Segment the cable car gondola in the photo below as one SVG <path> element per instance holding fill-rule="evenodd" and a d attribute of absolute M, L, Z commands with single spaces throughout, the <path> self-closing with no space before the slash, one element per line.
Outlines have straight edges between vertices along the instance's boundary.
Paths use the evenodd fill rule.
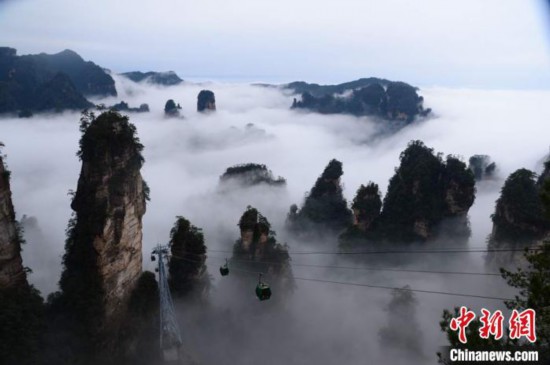
<path fill-rule="evenodd" d="M 226 258 L 226 262 L 225 265 L 221 266 L 220 269 L 220 274 L 223 276 L 227 276 L 229 274 L 229 270 L 227 260 Z"/>
<path fill-rule="evenodd" d="M 259 277 L 259 281 L 256 287 L 256 295 L 260 301 L 262 301 L 270 299 L 271 295 L 271 290 L 268 284 L 261 281 L 262 274 L 260 274 Z"/>

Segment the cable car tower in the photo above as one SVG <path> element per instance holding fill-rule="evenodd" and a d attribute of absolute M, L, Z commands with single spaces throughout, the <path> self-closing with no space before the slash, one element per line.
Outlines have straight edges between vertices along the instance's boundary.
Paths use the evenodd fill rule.
<path fill-rule="evenodd" d="M 159 287 L 160 307 L 160 349 L 165 361 L 177 361 L 179 357 L 179 349 L 182 344 L 182 338 L 176 318 L 175 312 L 166 274 L 164 259 L 168 258 L 169 246 L 159 244 L 152 252 L 151 261 L 158 259 L 158 270 L 159 278 L 158 283 Z"/>

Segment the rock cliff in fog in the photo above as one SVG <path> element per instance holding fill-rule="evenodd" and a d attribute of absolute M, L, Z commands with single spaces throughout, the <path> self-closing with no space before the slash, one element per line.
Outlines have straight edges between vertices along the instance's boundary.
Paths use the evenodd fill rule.
<path fill-rule="evenodd" d="M 301 100 L 294 99 L 292 109 L 305 109 L 325 114 L 350 114 L 358 116 L 373 116 L 403 122 L 412 122 L 416 117 L 428 115 L 432 109 L 425 109 L 423 105 L 424 100 L 422 96 L 418 95 L 418 89 L 403 82 L 394 82 L 387 80 L 375 78 L 366 78 L 338 85 L 324 85 L 310 84 L 303 82 L 295 82 L 285 85 L 284 88 L 301 94 Z"/>
<path fill-rule="evenodd" d="M 135 127 L 129 123 L 128 118 L 113 111 L 103 113 L 96 118 L 92 115 L 83 118 L 81 128 L 83 132 L 78 155 L 82 161 L 82 167 L 76 191 L 71 206 L 75 214 L 69 226 L 64 261 L 64 269 L 60 283 L 62 294 L 68 304 L 68 310 L 85 325 L 88 320 L 93 332 L 108 332 L 115 329 L 124 313 L 130 296 L 142 272 L 142 218 L 145 212 L 148 189 L 142 178 L 140 170 L 144 161 L 141 152 L 143 147 L 138 140 Z"/>
<path fill-rule="evenodd" d="M 212 91 L 208 90 L 201 90 L 198 95 L 197 100 L 197 111 L 202 112 L 211 111 L 216 111 L 215 97 L 214 93 Z"/>
<path fill-rule="evenodd" d="M 42 341 L 42 331 L 44 326 L 43 317 L 44 305 L 39 293 L 27 280 L 28 269 L 23 266 L 21 252 L 23 241 L 22 233 L 15 218 L 15 213 L 11 195 L 10 182 L 10 173 L 5 164 L 4 158 L 0 153 L 0 337 L 3 341 L 0 345 L 0 362 L 4 364 L 33 365 L 39 360 Z M 0 142 L 0 147 L 4 146 Z"/>
<path fill-rule="evenodd" d="M 511 265 L 515 266 L 526 264 L 521 249 L 532 246 L 547 236 L 550 230 L 550 223 L 544 212 L 542 200 L 545 195 L 541 197 L 543 186 L 543 179 L 537 183 L 536 173 L 526 169 L 519 169 L 509 176 L 502 187 L 500 196 L 496 202 L 494 214 L 491 216 L 493 223 L 492 231 L 489 237 L 489 249 L 518 249 L 518 252 L 494 253 L 488 252 L 487 259 L 489 264 L 498 267 Z"/>
<path fill-rule="evenodd" d="M 352 214 L 347 206 L 347 202 L 342 193 L 341 177 L 343 174 L 342 162 L 332 159 L 316 181 L 313 187 L 305 199 L 303 205 L 300 209 L 295 205 L 291 206 L 287 219 L 287 225 L 288 229 L 297 233 L 310 233 L 314 232 L 321 233 L 328 231 L 338 233 L 348 226 L 352 221 Z"/>
<path fill-rule="evenodd" d="M 469 158 L 469 168 L 474 174 L 476 181 L 479 181 L 493 178 L 495 175 L 497 167 L 495 162 L 492 162 L 490 157 L 486 155 L 475 155 Z"/>
<path fill-rule="evenodd" d="M 286 244 L 281 244 L 277 242 L 275 232 L 271 230 L 271 225 L 267 219 L 256 209 L 252 207 L 248 207 L 239 220 L 240 236 L 233 248 L 233 256 L 231 260 L 231 266 L 240 268 L 250 272 L 262 272 L 266 274 L 266 278 L 279 289 L 284 291 L 293 290 L 294 284 L 290 262 L 290 258 Z"/>
<path fill-rule="evenodd" d="M 220 185 L 222 188 L 243 187 L 262 185 L 262 184 L 270 186 L 282 187 L 286 186 L 286 180 L 280 176 L 276 178 L 266 165 L 253 163 L 248 163 L 246 164 L 236 165 L 228 168 L 220 178 Z"/>
<path fill-rule="evenodd" d="M 210 281 L 207 270 L 206 261 L 206 247 L 204 241 L 204 236 L 201 229 L 194 226 L 186 219 L 182 217 L 177 217 L 176 221 L 170 233 L 170 243 L 171 255 L 169 265 L 169 277 L 168 281 L 174 297 L 179 298 L 188 298 L 196 300 L 203 300 L 207 298 L 210 285 Z"/>
<path fill-rule="evenodd" d="M 0 155 L 0 290 L 10 288 L 27 285 L 27 281 L 26 272 L 22 264 L 21 251 L 22 238 L 18 223 L 15 218 L 15 213 L 11 197 L 10 182 L 10 173 L 4 163 L 2 155 Z"/>
<path fill-rule="evenodd" d="M 152 72 L 154 71 L 147 72 L 133 71 L 120 74 L 123 76 L 135 82 L 144 82 L 152 84 L 165 86 L 169 86 L 178 85 L 184 81 L 173 71 L 161 72 Z"/>
<path fill-rule="evenodd" d="M 423 242 L 444 236 L 450 239 L 465 240 L 470 234 L 468 212 L 475 199 L 475 184 L 474 175 L 463 162 L 450 155 L 444 161 L 440 154 L 434 154 L 433 150 L 427 147 L 420 141 L 412 141 L 400 156 L 400 165 L 390 180 L 387 192 L 382 205 L 377 185 L 373 183 L 360 188 L 352 206 L 355 218 L 354 223 L 340 238 L 341 247 L 350 248 L 367 241 L 381 241 L 397 243 Z"/>

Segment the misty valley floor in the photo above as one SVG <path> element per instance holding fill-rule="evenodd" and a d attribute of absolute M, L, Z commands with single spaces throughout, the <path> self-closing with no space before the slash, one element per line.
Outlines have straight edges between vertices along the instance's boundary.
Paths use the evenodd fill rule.
<path fill-rule="evenodd" d="M 385 191 L 401 152 L 409 141 L 419 139 L 436 151 L 467 157 L 476 154 L 488 154 L 499 164 L 499 180 L 478 184 L 475 204 L 470 211 L 472 234 L 468 247 L 485 248 L 495 201 L 506 175 L 522 166 L 539 172 L 549 146 L 547 136 L 534 131 L 549 119 L 550 111 L 543 107 L 550 94 L 544 91 L 500 91 L 429 88 L 421 92 L 436 114 L 429 119 L 383 138 L 373 138 L 377 130 L 372 120 L 349 116 L 300 113 L 289 110 L 293 98 L 277 90 L 240 84 L 208 84 L 216 94 L 217 113 L 205 115 L 195 113 L 195 96 L 204 85 L 184 85 L 166 88 L 137 84 L 115 77 L 120 97 L 102 100 L 107 106 L 123 99 L 131 105 L 150 104 L 151 113 L 130 115 L 144 146 L 145 163 L 142 173 L 152 192 L 144 219 L 144 258 L 157 243 L 166 243 L 175 216 L 181 215 L 203 229 L 209 253 L 207 262 L 214 285 L 210 307 L 206 309 L 180 303 L 177 307 L 185 343 L 196 358 L 207 364 L 253 364 L 260 359 L 267 364 L 337 363 L 352 364 L 385 362 L 406 364 L 411 349 L 392 350 L 380 338 L 379 331 L 390 323 L 387 307 L 391 298 L 390 291 L 310 282 L 297 282 L 298 288 L 281 309 L 263 311 L 252 290 L 243 292 L 230 278 L 219 278 L 218 268 L 229 254 L 214 251 L 230 251 L 239 234 L 236 222 L 248 204 L 258 208 L 271 222 L 279 240 L 288 243 L 293 263 L 331 266 L 350 266 L 358 264 L 341 257 L 292 254 L 299 251 L 336 250 L 337 242 L 305 242 L 291 238 L 284 230 L 284 221 L 290 205 L 301 201 L 329 160 L 335 157 L 344 163 L 344 196 L 351 201 L 359 185 L 374 181 Z M 75 155 L 79 140 L 78 113 L 65 113 L 52 115 L 38 115 L 30 119 L 0 119 L 1 137 L 8 155 L 7 163 L 12 171 L 13 198 L 19 218 L 23 215 L 36 217 L 38 226 L 27 228 L 23 257 L 26 265 L 34 269 L 29 279 L 46 295 L 54 290 L 60 274 L 66 225 L 71 213 L 67 192 L 76 188 L 80 163 Z M 293 266 L 294 276 L 400 287 L 407 285 L 417 289 L 500 296 L 511 295 L 501 278 L 335 269 Z M 417 293 L 416 322 L 421 343 L 416 355 L 423 363 L 434 364 L 438 347 L 446 343 L 439 326 L 442 310 L 465 304 L 476 310 L 482 307 L 504 309 L 499 301 Z M 287 179 L 286 190 L 258 187 L 221 194 L 218 190 L 219 177 L 229 166 L 247 162 L 266 164 L 274 173 Z M 485 270 L 483 253 L 463 253 L 451 255 L 427 255 L 420 258 L 402 256 L 399 268 L 481 272 Z M 165 101 L 171 98 L 182 104 L 183 119 L 165 119 L 162 110 Z M 153 264 L 144 259 L 145 269 L 154 270 Z"/>

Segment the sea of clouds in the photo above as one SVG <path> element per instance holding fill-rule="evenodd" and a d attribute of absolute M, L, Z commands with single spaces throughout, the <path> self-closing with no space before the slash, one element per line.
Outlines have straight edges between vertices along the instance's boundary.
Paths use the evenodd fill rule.
<path fill-rule="evenodd" d="M 241 308 L 263 305 L 255 299 L 252 284 L 250 292 L 238 292 L 216 272 L 229 253 L 233 243 L 239 237 L 238 220 L 248 205 L 256 207 L 269 219 L 281 242 L 288 243 L 293 263 L 352 265 L 344 259 L 335 256 L 295 255 L 291 253 L 330 247 L 336 251 L 336 242 L 301 242 L 286 234 L 283 224 L 290 205 L 301 201 L 331 158 L 344 162 L 344 194 L 350 203 L 360 185 L 373 181 L 379 184 L 383 194 L 408 141 L 419 139 L 437 152 L 462 156 L 465 161 L 473 154 L 487 154 L 498 164 L 498 179 L 478 184 L 476 200 L 470 211 L 472 234 L 469 247 L 484 248 L 492 226 L 490 216 L 504 180 L 511 172 L 523 167 L 540 172 L 542 159 L 548 154 L 550 109 L 545 108 L 550 92 L 429 88 L 421 90 L 426 106 L 433 109 L 432 116 L 390 135 L 380 135 L 380 125 L 367 118 L 339 115 L 322 115 L 289 110 L 294 96 L 279 89 L 242 84 L 214 83 L 190 84 L 168 87 L 138 84 L 115 75 L 119 97 L 93 101 L 111 106 L 122 99 L 134 107 L 147 102 L 151 113 L 129 113 L 130 121 L 136 125 L 144 150 L 145 163 L 141 173 L 152 191 L 143 222 L 144 269 L 153 270 L 148 258 L 150 250 L 158 243 L 166 243 L 176 216 L 181 215 L 203 229 L 209 252 L 207 263 L 214 282 L 209 310 L 179 304 L 178 309 L 186 348 L 205 364 L 300 364 L 410 363 L 406 352 L 389 355 L 396 350 L 380 341 L 378 333 L 388 322 L 387 305 L 391 297 L 388 290 L 299 281 L 297 291 L 286 301 L 285 310 L 267 312 L 263 315 L 247 315 Z M 12 175 L 11 186 L 18 219 L 25 215 L 37 218 L 38 227 L 27 229 L 23 256 L 25 264 L 34 270 L 29 279 L 45 295 L 56 290 L 61 268 L 66 226 L 71 215 L 69 190 L 75 190 L 81 165 L 76 155 L 79 137 L 79 113 L 37 115 L 30 119 L 0 119 L 0 137 Z M 293 266 L 294 276 L 400 287 L 407 285 L 416 289 L 499 296 L 510 295 L 499 277 L 446 275 L 302 267 Z M 423 336 L 420 363 L 435 364 L 435 351 L 446 341 L 438 326 L 442 310 L 462 305 L 495 309 L 504 307 L 500 301 L 417 293 L 417 321 Z M 250 162 L 261 163 L 288 181 L 285 189 L 260 187 L 223 193 L 219 191 L 219 178 L 228 166 Z M 429 270 L 485 271 L 483 252 L 451 255 L 425 255 L 420 259 L 404 255 L 402 268 Z M 216 92 L 216 113 L 196 113 L 196 96 L 202 88 Z M 168 119 L 164 117 L 164 104 L 170 98 L 182 105 L 182 118 Z"/>

